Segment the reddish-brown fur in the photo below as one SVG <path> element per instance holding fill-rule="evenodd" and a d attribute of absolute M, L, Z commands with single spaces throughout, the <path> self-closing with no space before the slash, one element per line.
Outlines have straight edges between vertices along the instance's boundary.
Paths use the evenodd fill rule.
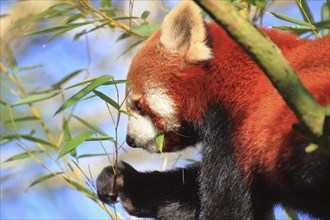
<path fill-rule="evenodd" d="M 184 59 L 177 54 L 165 50 L 159 40 L 160 32 L 153 35 L 141 49 L 133 61 L 128 78 L 133 81 L 134 91 L 133 98 L 142 99 L 144 91 L 153 87 L 166 88 L 175 103 L 180 120 L 196 124 L 200 122 L 210 103 L 225 104 L 232 120 L 240 120 L 244 117 L 245 121 L 238 121 L 239 126 L 233 136 L 236 141 L 236 155 L 239 163 L 248 177 L 254 168 L 265 174 L 269 181 L 280 178 L 279 163 L 284 162 L 288 159 L 297 145 L 302 144 L 304 140 L 297 131 L 292 129 L 292 124 L 298 122 L 295 116 L 285 103 L 258 66 L 245 53 L 221 28 L 213 23 L 209 23 L 207 27 L 214 58 L 210 60 L 194 64 L 185 63 Z M 330 37 L 316 40 L 302 40 L 293 35 L 276 31 L 264 29 L 263 32 L 268 35 L 275 44 L 279 47 L 306 87 L 322 105 L 330 104 Z M 168 145 L 164 147 L 165 151 L 171 151 Z M 245 146 L 239 149 L 238 146 Z"/>

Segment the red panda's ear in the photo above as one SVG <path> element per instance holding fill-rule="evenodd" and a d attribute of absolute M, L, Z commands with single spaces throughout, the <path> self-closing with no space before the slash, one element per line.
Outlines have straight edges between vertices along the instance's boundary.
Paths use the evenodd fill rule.
<path fill-rule="evenodd" d="M 204 22 L 199 8 L 196 4 L 191 1 L 184 1 L 171 11 L 164 19 L 161 29 L 161 35 L 160 40 L 163 46 L 167 49 L 171 51 L 180 53 L 184 57 L 187 62 L 196 62 L 210 59 L 212 56 L 212 52 L 210 48 L 205 44 L 206 38 L 206 32 Z"/>

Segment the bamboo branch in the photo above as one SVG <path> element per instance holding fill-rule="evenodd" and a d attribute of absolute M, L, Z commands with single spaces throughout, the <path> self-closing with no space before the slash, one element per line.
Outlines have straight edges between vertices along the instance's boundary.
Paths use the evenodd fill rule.
<path fill-rule="evenodd" d="M 263 34 L 252 25 L 248 20 L 243 18 L 235 8 L 231 4 L 229 0 L 218 1 L 214 0 L 194 0 L 197 4 L 207 12 L 245 51 L 252 57 L 267 76 L 286 102 L 296 115 L 300 122 L 299 129 L 304 136 L 320 146 L 329 149 L 330 141 L 325 132 L 323 136 L 323 129 L 326 113 L 326 108 L 322 108 L 310 93 L 306 89 L 282 54 L 279 48 L 273 43 Z"/>

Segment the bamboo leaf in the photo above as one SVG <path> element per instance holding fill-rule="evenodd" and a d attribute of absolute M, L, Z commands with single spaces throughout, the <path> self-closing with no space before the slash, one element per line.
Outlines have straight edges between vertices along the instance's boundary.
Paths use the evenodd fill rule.
<path fill-rule="evenodd" d="M 38 154 L 44 152 L 41 150 L 34 150 L 36 151 L 32 151 L 19 154 L 13 156 L 7 159 L 5 162 L 7 162 L 19 160 L 27 158 L 29 158 L 31 153 L 34 154 Z"/>
<path fill-rule="evenodd" d="M 106 82 L 103 84 L 101 85 L 111 85 L 116 84 L 131 83 L 131 81 L 129 80 L 112 80 L 108 82 Z M 65 90 L 80 86 L 88 83 L 98 78 L 94 78 L 92 79 L 86 80 L 82 82 L 72 85 L 66 88 L 65 89 Z"/>
<path fill-rule="evenodd" d="M 114 80 L 107 82 L 102 85 L 112 85 L 116 84 L 116 85 L 125 83 L 128 84 L 126 83 L 130 83 L 133 81 L 129 80 Z"/>
<path fill-rule="evenodd" d="M 114 138 L 109 136 L 102 136 L 98 137 L 91 137 L 86 139 L 86 141 L 101 141 L 114 140 Z"/>
<path fill-rule="evenodd" d="M 162 152 L 163 147 L 164 143 L 164 135 L 162 132 L 160 135 L 159 133 L 156 137 L 156 144 L 159 151 Z"/>
<path fill-rule="evenodd" d="M 0 104 L 7 106 L 6 105 L 8 104 L 5 100 L 0 97 Z"/>
<path fill-rule="evenodd" d="M 42 12 L 28 17 L 24 17 L 24 19 L 19 19 L 15 24 L 15 26 L 19 26 L 26 25 L 30 23 L 38 21 L 44 19 L 56 17 L 68 14 L 68 10 L 69 11 L 75 8 L 70 4 L 66 3 L 59 3 Z"/>
<path fill-rule="evenodd" d="M 131 112 L 123 110 L 120 110 L 120 112 L 131 117 L 132 116 L 134 115 L 131 113 Z"/>
<path fill-rule="evenodd" d="M 285 214 L 289 219 L 290 220 L 299 220 L 299 218 L 295 210 L 292 209 L 287 207 L 284 207 L 284 210 Z"/>
<path fill-rule="evenodd" d="M 4 139 L 0 140 L 0 146 L 2 146 L 11 141 L 10 139 Z"/>
<path fill-rule="evenodd" d="M 154 32 L 160 28 L 160 25 L 158 24 L 152 24 L 144 23 L 140 25 L 133 28 L 132 27 L 132 31 L 141 36 L 148 37 L 154 33 Z"/>
<path fill-rule="evenodd" d="M 80 158 L 95 157 L 102 156 L 106 156 L 109 154 L 103 153 L 101 154 L 86 154 L 80 155 L 76 158 Z"/>
<path fill-rule="evenodd" d="M 56 111 L 54 115 L 58 114 L 60 112 L 76 103 L 82 98 L 95 89 L 99 86 L 112 79 L 112 76 L 108 75 L 104 75 L 100 77 L 99 77 L 94 80 L 88 85 L 70 98 Z"/>
<path fill-rule="evenodd" d="M 92 198 L 98 198 L 97 194 L 85 187 L 76 182 L 73 181 L 66 178 L 64 179 L 71 184 L 79 191 L 81 191 L 85 193 L 91 197 Z"/>
<path fill-rule="evenodd" d="M 330 4 L 329 2 L 325 2 L 322 7 L 321 12 L 321 17 L 322 21 L 327 23 L 328 25 L 330 22 L 330 8 L 329 4 Z M 323 31 L 323 35 L 328 35 L 330 33 L 330 29 L 324 29 Z"/>
<path fill-rule="evenodd" d="M 101 92 L 100 92 L 96 90 L 92 91 L 100 98 L 111 105 L 112 106 L 116 109 L 119 110 L 120 108 L 119 104 L 115 101 Z"/>
<path fill-rule="evenodd" d="M 271 12 L 266 12 L 266 13 L 271 15 L 282 20 L 290 22 L 296 24 L 303 26 L 309 26 L 315 29 L 317 28 L 314 25 L 310 24 L 307 22 L 299 20 L 290 16 L 277 13 Z"/>
<path fill-rule="evenodd" d="M 98 77 L 90 79 L 80 82 L 81 83 L 77 83 L 66 88 L 65 89 L 65 90 L 80 86 L 91 82 L 94 80 L 96 80 Z"/>
<path fill-rule="evenodd" d="M 127 38 L 132 36 L 130 33 L 126 32 L 123 33 L 123 34 L 116 39 L 116 41 L 119 41 Z"/>
<path fill-rule="evenodd" d="M 18 118 L 13 119 L 13 121 L 12 120 L 7 120 L 3 122 L 5 123 L 11 123 L 14 121 L 15 122 L 20 122 L 31 121 L 38 120 L 38 118 L 34 116 L 28 116 L 24 117 Z"/>
<path fill-rule="evenodd" d="M 58 94 L 60 94 L 57 92 L 55 93 L 49 93 L 37 95 L 30 96 L 26 98 L 22 99 L 11 104 L 11 107 L 13 107 L 25 104 L 29 104 L 41 101 L 52 98 L 53 97 L 57 95 Z"/>
<path fill-rule="evenodd" d="M 94 95 L 91 95 L 89 96 L 88 96 L 84 98 L 83 98 L 79 101 L 82 101 L 87 100 L 98 96 Z"/>
<path fill-rule="evenodd" d="M 88 131 L 83 133 L 68 141 L 64 147 L 63 147 L 58 156 L 57 160 L 76 148 L 89 137 L 93 135 L 96 132 L 92 131 Z"/>
<path fill-rule="evenodd" d="M 271 28 L 274 28 L 279 30 L 288 31 L 295 33 L 295 34 L 300 35 L 308 32 L 314 30 L 309 26 L 271 26 Z"/>
<path fill-rule="evenodd" d="M 310 153 L 318 149 L 319 147 L 317 144 L 313 143 L 309 144 L 305 149 L 306 154 L 307 153 Z"/>
<path fill-rule="evenodd" d="M 143 42 L 142 40 L 138 40 L 137 42 L 133 44 L 125 50 L 119 55 L 119 57 L 125 54 L 134 48 L 138 45 Z"/>
<path fill-rule="evenodd" d="M 87 21 L 89 22 L 74 23 L 70 23 L 62 25 L 56 26 L 49 28 L 44 29 L 35 31 L 34 32 L 26 33 L 22 36 L 29 36 L 42 34 L 53 33 L 51 32 L 61 31 L 65 30 L 70 29 L 70 30 L 76 28 L 93 23 L 96 21 Z"/>
<path fill-rule="evenodd" d="M 63 174 L 65 172 L 55 172 L 57 173 L 53 173 L 39 178 L 31 183 L 29 187 L 28 187 L 26 191 L 33 186 L 43 182 L 55 176 L 58 176 Z"/>
<path fill-rule="evenodd" d="M 2 51 L 1 52 L 2 57 L 4 58 L 6 62 L 9 66 L 11 69 L 15 70 L 17 67 L 17 62 L 15 57 L 9 45 L 5 42 L 1 42 Z"/>
<path fill-rule="evenodd" d="M 72 138 L 71 133 L 69 128 L 69 124 L 67 119 L 63 114 L 62 123 L 62 127 L 64 134 L 64 140 L 67 141 L 71 140 Z"/>
<path fill-rule="evenodd" d="M 90 128 L 100 134 L 104 136 L 107 136 L 108 134 L 106 132 L 99 128 L 95 126 L 91 123 L 77 116 L 73 115 L 73 117 L 83 124 L 89 128 Z"/>
<path fill-rule="evenodd" d="M 267 6 L 267 1 L 265 0 L 248 0 L 249 3 L 260 8 L 263 8 Z"/>
<path fill-rule="evenodd" d="M 43 67 L 43 65 L 37 65 L 35 66 L 26 66 L 19 68 L 18 69 L 19 72 L 31 70 L 37 69 Z"/>
<path fill-rule="evenodd" d="M 30 136 L 28 135 L 19 134 L 15 135 L 0 135 L 1 138 L 6 139 L 13 140 L 22 138 L 23 139 L 33 142 L 41 144 L 48 145 L 46 146 L 56 147 L 56 146 L 44 140 Z"/>
<path fill-rule="evenodd" d="M 84 71 L 86 69 L 79 69 L 81 70 L 77 70 L 73 72 L 66 76 L 62 79 L 56 83 L 52 85 L 52 87 L 57 88 L 59 88 L 64 84 L 70 80 Z"/>
<path fill-rule="evenodd" d="M 150 14 L 150 11 L 144 11 L 141 16 L 142 19 L 145 20 L 147 19 Z"/>
<path fill-rule="evenodd" d="M 113 9 L 112 7 L 111 0 L 102 0 L 101 5 L 102 8 L 106 8 Z M 115 10 L 106 10 L 105 13 L 108 17 L 114 17 L 115 15 Z"/>
<path fill-rule="evenodd" d="M 308 20 L 305 15 L 305 12 L 307 16 L 311 22 L 312 23 L 314 23 L 314 19 L 312 14 L 307 4 L 307 1 L 305 0 L 300 0 L 301 6 L 302 6 L 301 8 L 298 1 L 296 1 L 296 2 L 303 18 L 304 20 L 304 21 L 308 22 Z"/>

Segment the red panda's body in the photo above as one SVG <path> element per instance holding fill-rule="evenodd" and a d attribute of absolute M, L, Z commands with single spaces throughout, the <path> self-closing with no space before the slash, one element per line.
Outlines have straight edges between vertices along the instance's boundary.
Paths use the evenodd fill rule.
<path fill-rule="evenodd" d="M 132 146 L 143 147 L 151 151 L 157 151 L 154 138 L 161 133 L 165 133 L 165 143 L 162 151 L 174 151 L 190 145 L 198 141 L 202 142 L 202 161 L 199 172 L 199 190 L 201 211 L 196 214 L 200 219 L 263 219 L 268 210 L 276 203 L 281 203 L 307 212 L 321 218 L 330 219 L 330 156 L 321 152 L 305 153 L 304 148 L 310 143 L 291 126 L 299 122 L 270 82 L 251 58 L 227 35 L 223 29 L 214 23 L 204 24 L 198 19 L 199 11 L 189 2 L 183 4 L 165 19 L 161 30 L 152 35 L 133 60 L 128 77 L 133 83 L 128 86 L 128 109 L 132 111 L 134 118 L 130 119 L 127 142 Z M 323 106 L 330 104 L 330 37 L 314 40 L 301 40 L 294 35 L 271 30 L 261 30 L 278 46 L 305 86 Z"/>

